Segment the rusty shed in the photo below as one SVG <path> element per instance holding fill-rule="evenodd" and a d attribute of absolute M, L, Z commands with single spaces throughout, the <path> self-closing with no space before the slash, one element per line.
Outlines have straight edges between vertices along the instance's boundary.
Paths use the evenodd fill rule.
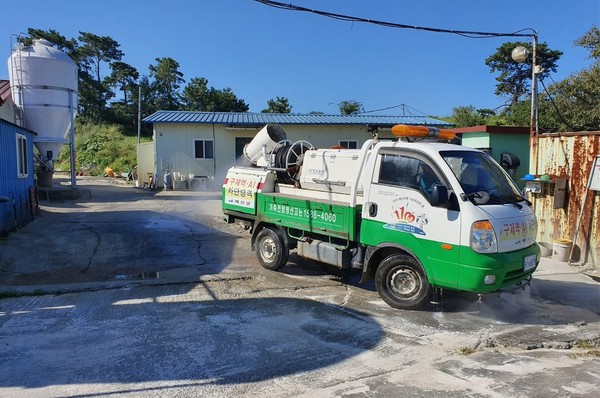
<path fill-rule="evenodd" d="M 600 132 L 585 132 L 542 134 L 538 136 L 537 153 L 532 154 L 532 160 L 537 159 L 531 166 L 531 173 L 536 176 L 549 175 L 540 184 L 539 192 L 529 195 L 534 205 L 539 224 L 538 241 L 550 244 L 560 240 L 571 245 L 569 260 L 573 262 L 591 265 L 600 269 L 600 186 Z M 536 151 L 536 146 L 532 145 L 532 151 Z"/>

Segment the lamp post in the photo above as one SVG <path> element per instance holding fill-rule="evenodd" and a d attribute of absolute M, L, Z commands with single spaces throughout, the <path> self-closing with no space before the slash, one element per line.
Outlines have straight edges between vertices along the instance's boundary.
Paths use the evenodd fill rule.
<path fill-rule="evenodd" d="M 537 81 L 537 74 L 541 72 L 541 67 L 537 65 L 536 61 L 537 57 L 537 47 L 538 39 L 537 32 L 532 33 L 533 43 L 531 53 L 526 47 L 519 46 L 512 50 L 511 56 L 514 61 L 520 63 L 527 62 L 530 54 L 531 54 L 532 71 L 532 84 L 530 123 L 530 143 L 533 148 L 532 162 L 534 166 L 533 173 L 537 175 L 538 168 L 538 164 L 537 160 L 538 156 L 538 135 L 539 131 L 538 118 L 538 104 Z"/>

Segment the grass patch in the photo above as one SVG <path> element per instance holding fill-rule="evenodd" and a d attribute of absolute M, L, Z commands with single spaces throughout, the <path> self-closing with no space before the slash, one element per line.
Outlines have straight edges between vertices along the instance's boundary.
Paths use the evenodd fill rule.
<path fill-rule="evenodd" d="M 476 352 L 476 349 L 475 349 L 471 347 L 462 347 L 458 349 L 458 352 L 462 355 L 467 356 L 472 354 Z"/>
<path fill-rule="evenodd" d="M 589 349 L 598 347 L 598 342 L 593 340 L 580 340 L 575 343 L 575 345 L 576 347 L 582 349 Z"/>
<path fill-rule="evenodd" d="M 579 340 L 574 343 L 574 347 L 583 350 L 587 350 L 584 352 L 575 354 L 576 357 L 600 357 L 600 339 L 585 339 L 583 340 Z"/>

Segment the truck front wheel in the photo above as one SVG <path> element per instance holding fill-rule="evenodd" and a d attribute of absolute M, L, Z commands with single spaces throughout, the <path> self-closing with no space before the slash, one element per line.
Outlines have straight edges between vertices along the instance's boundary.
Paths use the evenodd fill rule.
<path fill-rule="evenodd" d="M 381 298 L 389 305 L 394 308 L 401 309 L 415 309 L 421 307 L 430 298 L 431 292 L 431 287 L 422 266 L 413 258 L 407 255 L 399 254 L 395 254 L 387 257 L 382 261 L 376 271 L 375 278 L 376 288 Z"/>
<path fill-rule="evenodd" d="M 289 256 L 289 250 L 285 243 L 283 236 L 279 232 L 269 228 L 264 228 L 259 231 L 256 237 L 256 248 L 257 258 L 263 267 L 272 270 L 279 270 L 286 264 Z"/>

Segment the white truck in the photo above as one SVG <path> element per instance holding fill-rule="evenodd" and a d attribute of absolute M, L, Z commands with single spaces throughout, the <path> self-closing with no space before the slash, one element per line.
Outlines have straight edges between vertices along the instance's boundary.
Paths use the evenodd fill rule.
<path fill-rule="evenodd" d="M 252 167 L 234 167 L 229 170 L 223 185 L 222 206 L 227 222 L 244 224 L 252 234 L 251 245 L 263 267 L 276 271 L 286 264 L 290 250 L 296 250 L 297 255 L 343 268 L 362 269 L 362 282 L 374 278 L 379 296 L 392 307 L 402 309 L 420 308 L 445 288 L 484 294 L 528 283 L 540 260 L 540 250 L 536 242 L 537 222 L 532 208 L 508 174 L 488 155 L 482 151 L 438 141 L 452 138 L 454 133 L 429 127 L 398 125 L 391 128 L 397 140 L 370 139 L 359 149 L 314 149 L 307 141 L 288 142 L 281 126 L 268 124 L 243 151 Z"/>

